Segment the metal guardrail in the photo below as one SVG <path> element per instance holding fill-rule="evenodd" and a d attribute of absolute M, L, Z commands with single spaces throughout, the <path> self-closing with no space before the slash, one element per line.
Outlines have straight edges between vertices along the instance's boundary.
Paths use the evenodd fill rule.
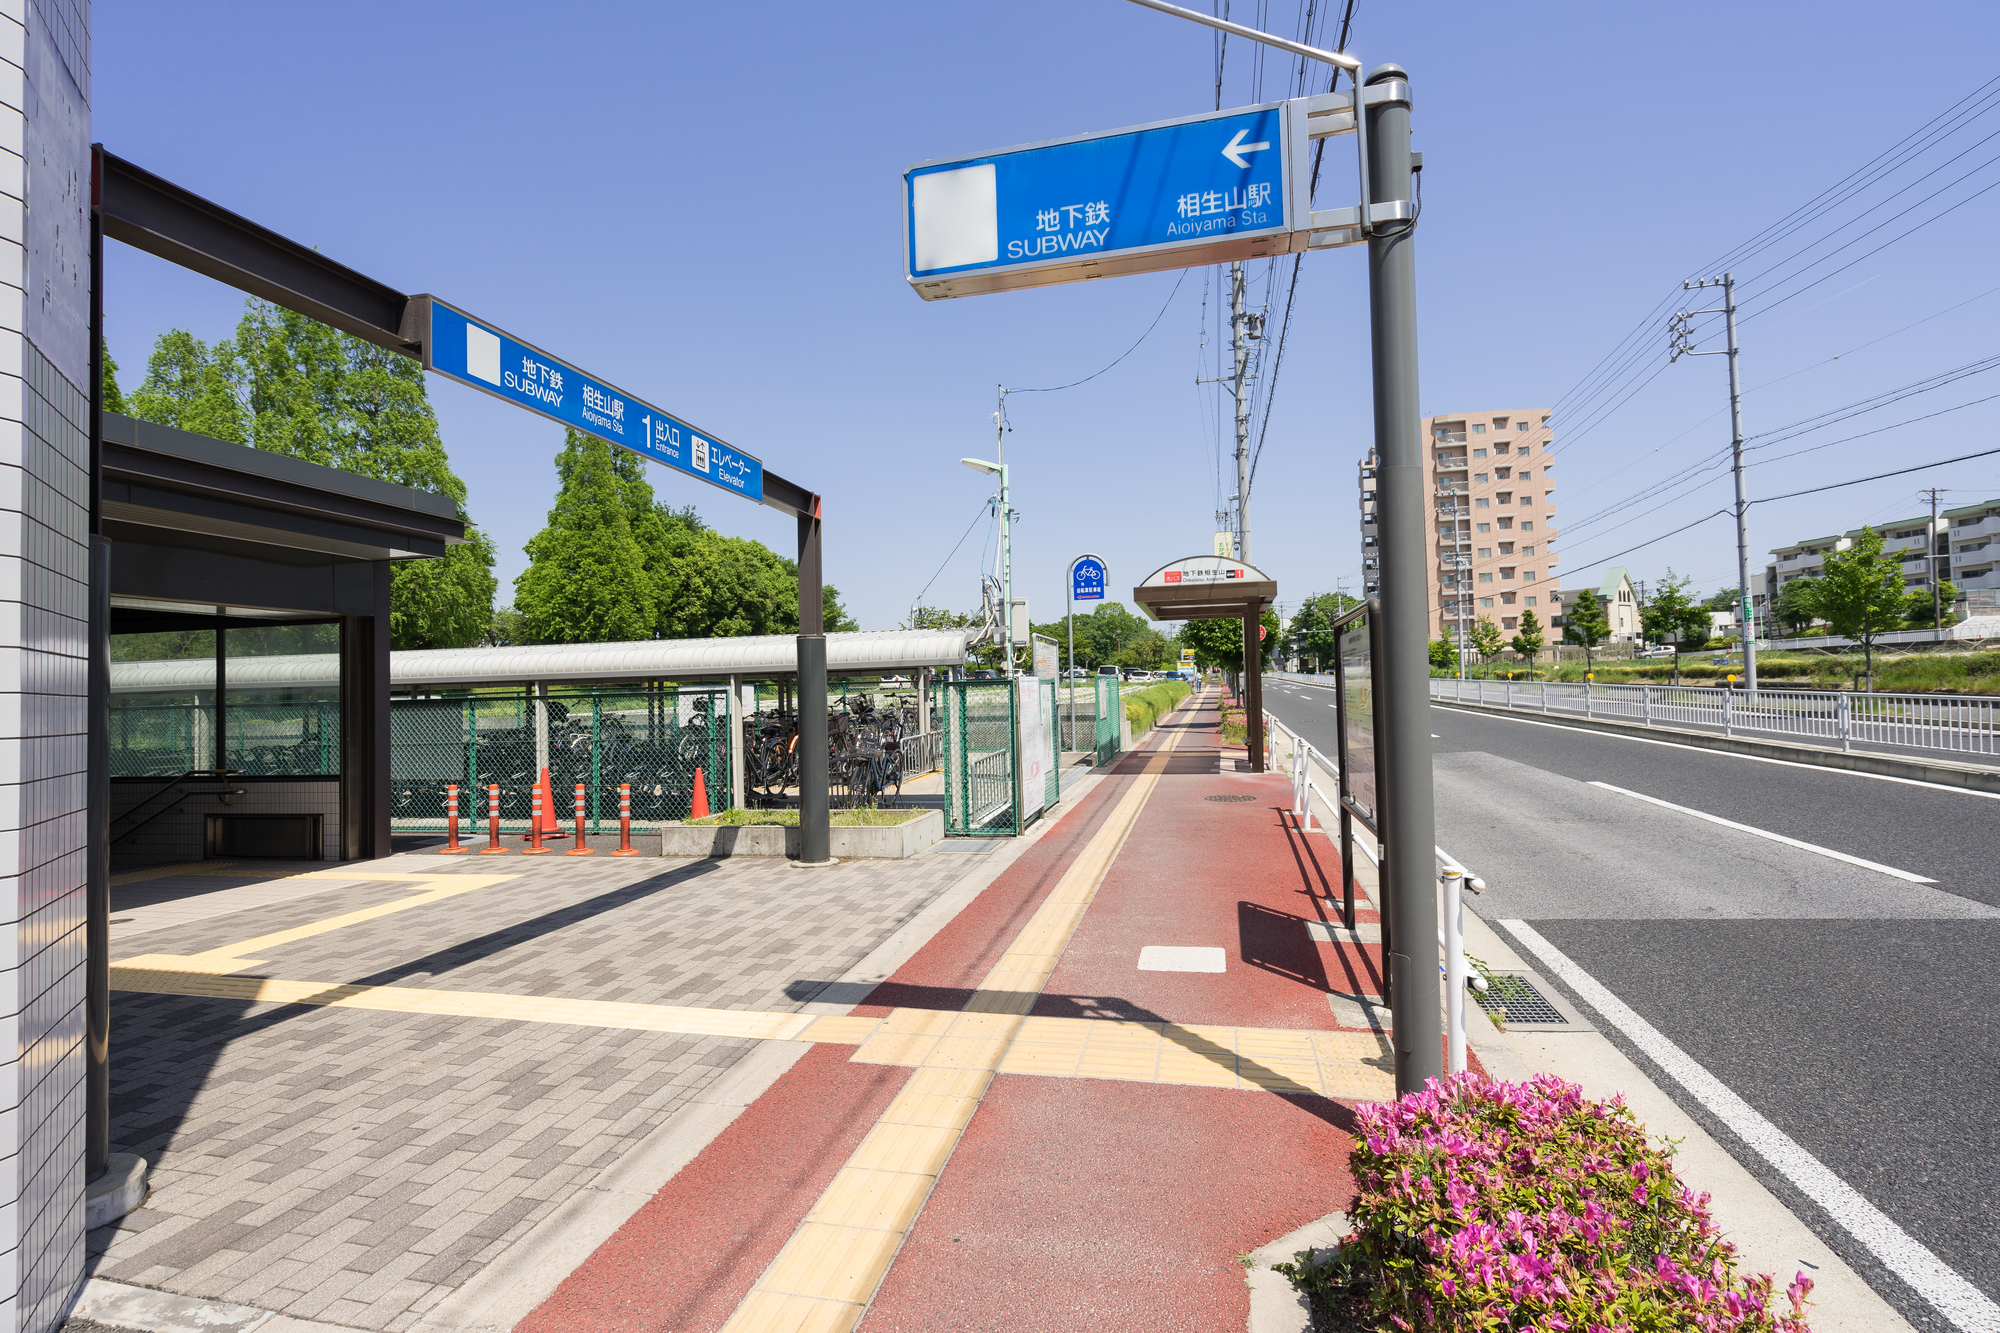
<path fill-rule="evenodd" d="M 1447 1022 L 1447 1061 L 1450 1072 L 1463 1072 L 1467 1066 L 1467 1050 L 1465 997 L 1467 989 L 1485 991 L 1485 980 L 1470 971 L 1464 951 L 1463 890 L 1482 893 L 1486 883 L 1438 846 L 1434 850 L 1444 897 L 1444 919 L 1438 937 L 1442 953 L 1440 969 L 1444 991 Z M 1335 763 L 1266 710 L 1267 737 L 1281 733 L 1289 738 L 1292 757 L 1293 811 L 1303 832 L 1313 832 L 1311 801 L 1315 794 L 1331 809 L 1339 810 L 1337 796 L 1331 799 L 1312 777 L 1311 763 L 1316 759 L 1329 772 L 1338 773 Z M 1350 835 L 1347 841 L 1381 866 L 1378 852 Z M 1351 930 L 1355 923 L 1350 917 L 1343 922 Z M 1351 878 L 1351 871 L 1343 865 L 1343 873 Z"/>
<path fill-rule="evenodd" d="M 1727 734 L 1782 737 L 1846 751 L 1859 744 L 1982 756 L 2000 755 L 2000 698 L 1766 689 L 1756 691 L 1711 687 L 1433 678 L 1429 690 L 1434 700 L 1476 703 L 1528 711 L 1632 722 L 1642 726 L 1712 728 Z"/>

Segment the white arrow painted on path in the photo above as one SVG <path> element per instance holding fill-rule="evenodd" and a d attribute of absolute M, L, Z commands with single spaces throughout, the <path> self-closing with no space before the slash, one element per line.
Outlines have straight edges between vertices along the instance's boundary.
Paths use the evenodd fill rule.
<path fill-rule="evenodd" d="M 1265 150 L 1272 146 L 1268 141 L 1246 144 L 1242 142 L 1248 131 L 1240 128 L 1230 143 L 1221 150 L 1222 154 L 1240 168 L 1246 168 L 1250 165 L 1242 154 Z"/>

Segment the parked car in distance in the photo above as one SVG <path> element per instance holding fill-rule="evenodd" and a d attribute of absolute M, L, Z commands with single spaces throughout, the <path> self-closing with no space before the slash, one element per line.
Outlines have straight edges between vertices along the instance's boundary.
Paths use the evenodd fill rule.
<path fill-rule="evenodd" d="M 1083 668 L 1073 667 L 1062 673 L 1061 678 L 1071 680 L 1089 679 L 1093 673 Z"/>
<path fill-rule="evenodd" d="M 999 679 L 999 675 L 996 671 L 988 669 L 979 669 L 969 673 L 968 679 L 983 680 Z"/>
<path fill-rule="evenodd" d="M 1097 670 L 1097 675 L 1116 677 L 1120 675 L 1120 670 L 1114 665 L 1101 665 Z"/>

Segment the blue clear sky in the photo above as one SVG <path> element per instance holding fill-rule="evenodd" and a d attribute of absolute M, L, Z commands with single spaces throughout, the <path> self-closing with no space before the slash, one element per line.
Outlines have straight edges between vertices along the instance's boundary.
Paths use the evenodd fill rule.
<path fill-rule="evenodd" d="M 1064 566 L 1081 549 L 1107 556 L 1114 590 L 1208 543 L 1218 490 L 1216 390 L 1192 382 L 1216 371 L 1213 269 L 925 305 L 901 279 L 899 173 L 914 161 L 1194 113 L 1214 106 L 1215 50 L 1208 32 L 1117 0 L 1035 7 L 931 3 L 797 5 L 345 3 L 337 7 L 102 0 L 95 6 L 95 134 L 110 150 L 394 285 L 439 294 L 707 428 L 827 496 L 827 572 L 865 628 L 893 628 L 970 523 L 972 533 L 925 600 L 976 605 L 986 483 L 955 460 L 991 451 L 995 386 L 1058 386 L 1103 368 L 1166 312 L 1131 357 L 1086 387 L 1011 398 L 1019 593 L 1042 619 L 1059 614 Z M 1427 155 L 1419 266 L 1425 411 L 1556 404 L 1684 277 L 1781 218 L 1992 77 L 2000 17 L 1986 4 L 1389 5 L 1359 0 L 1350 44 L 1370 65 L 1394 59 L 1412 74 L 1416 146 Z M 2000 292 L 1894 333 L 2000 285 L 1994 191 L 1743 326 L 1746 427 L 1752 435 L 2000 351 Z M 1364 260 L 1347 249 L 1305 263 L 1252 500 L 1253 552 L 1287 600 L 1358 579 L 1354 463 L 1370 440 Z M 1728 503 L 1727 481 L 1575 526 L 1612 502 L 1686 470 L 1728 442 L 1723 358 L 1675 364 L 1585 434 L 1586 413 L 1557 421 L 1565 583 L 1596 561 Z M 559 427 L 465 388 L 432 381 L 448 449 L 500 551 L 503 601 L 551 501 Z M 112 242 L 105 302 L 110 343 L 130 389 L 157 334 L 179 324 L 211 339 L 234 327 L 241 295 Z M 2000 456 L 1753 509 L 1752 550 L 1916 513 L 1918 486 L 1951 486 L 1949 505 L 2000 496 Z M 1992 403 L 1753 469 L 1752 494 L 1774 494 L 1990 447 Z M 1833 240 L 1835 245 L 2000 153 L 1997 112 L 1871 194 L 1740 266 L 1746 277 L 1963 148 L 1969 155 Z M 1675 568 L 1708 589 L 1735 581 L 1732 527 L 1721 519 L 1623 558 L 1639 577 Z M 655 468 L 656 488 L 723 529 L 789 549 L 789 520 Z M 1774 449 L 1780 454 L 2000 393 L 1999 370 Z M 1225 106 L 1285 95 L 1293 65 L 1231 41 L 1223 67 Z M 1816 277 L 2000 177 L 1992 166 L 1808 275 Z M 1291 34 L 1302 6 L 1282 0 L 1238 0 L 1233 17 Z M 1350 203 L 1351 146 L 1329 155 L 1320 206 Z M 1634 369 L 1664 362 L 1664 330 L 1656 320 Z"/>

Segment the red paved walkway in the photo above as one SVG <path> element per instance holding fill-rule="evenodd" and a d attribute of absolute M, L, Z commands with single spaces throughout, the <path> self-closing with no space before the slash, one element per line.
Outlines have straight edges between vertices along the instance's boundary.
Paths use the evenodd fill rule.
<path fill-rule="evenodd" d="M 1239 1256 L 1343 1205 L 1352 1193 L 1344 1170 L 1349 1108 L 1316 1095 L 996 1073 L 860 1323 L 862 1330 L 1243 1329 L 1248 1303 Z M 1295 831 L 1286 779 L 1221 771 L 1211 694 L 1207 709 L 1185 708 L 1149 737 L 1149 749 L 1182 738 L 1033 1010 L 1040 1015 L 1324 1031 L 1334 1027 L 1327 991 L 1378 991 L 1379 950 L 1310 942 L 1304 925 L 1327 911 L 1312 898 L 1339 881 L 1329 840 Z M 906 1082 L 909 1068 L 853 1062 L 854 1046 L 820 1045 L 809 1052 L 518 1327 L 526 1333 L 586 1330 L 714 1330 L 724 1326 Z M 1126 760 L 854 1012 L 960 1008 L 1153 760 L 1144 750 Z M 1144 945 L 1206 945 L 1226 950 L 1225 973 L 1139 972 Z M 1212 795 L 1254 795 L 1254 801 L 1209 802 Z"/>

